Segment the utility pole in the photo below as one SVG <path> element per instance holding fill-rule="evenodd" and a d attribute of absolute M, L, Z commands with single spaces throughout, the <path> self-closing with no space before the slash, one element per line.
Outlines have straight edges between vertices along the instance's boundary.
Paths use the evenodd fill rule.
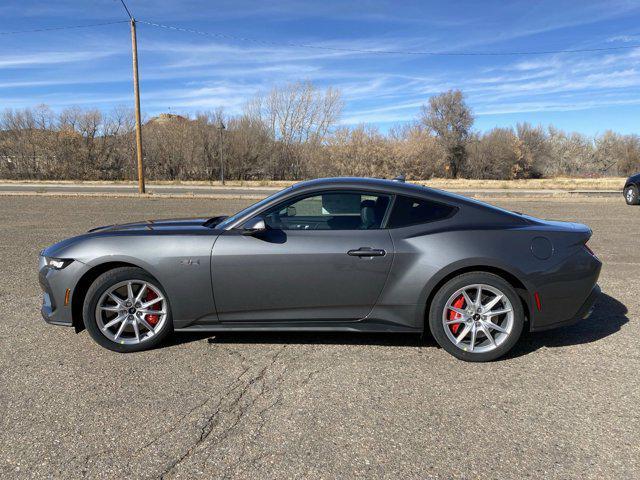
<path fill-rule="evenodd" d="M 145 193 L 144 168 L 143 163 L 142 140 L 142 133 L 139 90 L 138 65 L 137 50 L 136 22 L 133 17 L 130 17 L 131 34 L 132 44 L 133 79 L 134 86 L 135 104 L 136 139 L 137 168 L 138 172 L 138 190 L 141 194 Z"/>
<path fill-rule="evenodd" d="M 219 139 L 219 145 L 220 167 L 220 171 L 221 185 L 225 185 L 224 167 L 223 148 L 223 131 L 226 128 L 221 118 L 219 125 L 220 138 Z"/>

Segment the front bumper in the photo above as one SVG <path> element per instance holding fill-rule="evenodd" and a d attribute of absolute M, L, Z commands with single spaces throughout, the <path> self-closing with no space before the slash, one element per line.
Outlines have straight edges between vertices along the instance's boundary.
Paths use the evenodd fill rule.
<path fill-rule="evenodd" d="M 41 314 L 46 323 L 57 325 L 66 326 L 73 326 L 72 315 L 72 300 L 71 295 L 84 266 L 81 262 L 75 261 L 70 264 L 66 267 L 60 270 L 55 269 L 47 266 L 44 260 L 44 257 L 40 257 L 39 268 L 39 283 L 43 292 L 41 310 Z M 70 289 L 69 302 L 65 305 L 66 289 Z"/>
<path fill-rule="evenodd" d="M 572 318 L 563 321 L 536 327 L 536 325 L 532 326 L 531 331 L 542 331 L 556 328 L 571 325 L 589 317 L 593 311 L 595 304 L 601 293 L 601 289 L 598 284 L 595 284 L 589 295 L 577 312 Z"/>

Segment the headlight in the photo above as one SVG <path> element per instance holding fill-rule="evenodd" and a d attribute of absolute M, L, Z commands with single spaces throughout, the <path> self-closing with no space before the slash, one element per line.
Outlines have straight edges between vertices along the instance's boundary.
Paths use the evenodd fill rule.
<path fill-rule="evenodd" d="M 73 260 L 71 259 L 62 259 L 49 257 L 45 257 L 45 261 L 47 266 L 51 268 L 56 269 L 58 270 L 63 269 L 73 262 Z"/>

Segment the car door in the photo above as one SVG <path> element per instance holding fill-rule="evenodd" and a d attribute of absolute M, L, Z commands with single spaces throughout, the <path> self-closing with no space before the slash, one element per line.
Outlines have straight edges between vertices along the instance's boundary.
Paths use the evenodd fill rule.
<path fill-rule="evenodd" d="M 219 320 L 223 322 L 268 321 L 356 320 L 365 317 L 372 309 L 385 284 L 393 259 L 393 246 L 389 231 L 381 228 L 390 198 L 385 195 L 355 192 L 325 192 L 311 194 L 285 202 L 262 213 L 268 226 L 267 230 L 257 235 L 246 235 L 240 230 L 229 230 L 218 238 L 212 253 L 212 281 Z"/>

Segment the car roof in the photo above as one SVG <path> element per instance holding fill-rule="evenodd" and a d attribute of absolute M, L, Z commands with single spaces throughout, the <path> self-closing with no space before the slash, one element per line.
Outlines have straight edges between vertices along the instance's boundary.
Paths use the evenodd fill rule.
<path fill-rule="evenodd" d="M 299 189 L 333 187 L 345 186 L 349 187 L 358 186 L 369 189 L 392 190 L 405 190 L 408 192 L 419 192 L 423 193 L 434 190 L 424 186 L 395 180 L 361 177 L 329 177 L 303 181 L 293 185 L 293 189 Z"/>
<path fill-rule="evenodd" d="M 361 177 L 330 177 L 303 181 L 293 185 L 291 189 L 305 191 L 326 188 L 357 188 L 370 189 L 393 194 L 417 195 L 436 201 L 440 201 L 457 206 L 468 206 L 485 210 L 489 210 L 495 213 L 521 217 L 517 213 L 459 194 L 412 183 L 395 180 Z"/>
<path fill-rule="evenodd" d="M 382 192 L 410 195 L 417 195 L 447 202 L 452 202 L 458 204 L 477 204 L 486 205 L 484 203 L 450 192 L 408 182 L 378 178 L 356 177 L 332 177 L 328 178 L 322 178 L 304 181 L 294 184 L 290 189 L 305 191 L 326 188 L 359 188 L 375 190 Z"/>

